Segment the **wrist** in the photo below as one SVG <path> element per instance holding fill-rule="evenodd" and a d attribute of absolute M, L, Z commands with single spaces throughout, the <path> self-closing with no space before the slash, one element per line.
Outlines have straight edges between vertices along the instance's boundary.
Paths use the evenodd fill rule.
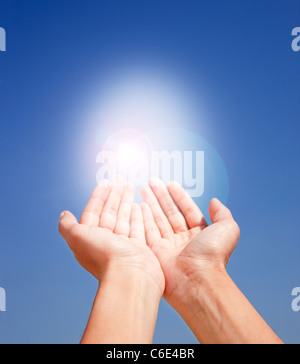
<path fill-rule="evenodd" d="M 105 284 L 114 285 L 122 285 L 123 289 L 128 291 L 134 292 L 134 291 L 147 293 L 153 300 L 160 301 L 162 297 L 164 290 L 164 283 L 152 276 L 144 266 L 137 264 L 127 264 L 123 261 L 118 260 L 109 262 L 109 263 L 101 278 L 99 282 L 100 286 Z"/>
<path fill-rule="evenodd" d="M 256 343 L 283 343 L 258 314 L 246 298 L 240 291 L 227 273 L 225 269 L 221 267 L 212 270 L 191 279 L 191 277 L 186 277 L 186 287 L 181 292 L 181 296 L 174 296 L 171 303 L 196 336 L 200 343 L 230 344 L 237 343 L 245 344 Z"/>
<path fill-rule="evenodd" d="M 138 269 L 123 269 L 123 266 L 112 264 L 104 273 L 101 280 L 91 316 L 89 327 L 87 331 L 93 335 L 85 335 L 83 342 L 89 342 L 91 338 L 96 337 L 97 343 L 120 344 L 148 344 L 152 343 L 159 305 L 162 295 L 161 291 L 153 284 L 147 275 L 143 274 Z M 102 330 L 105 326 L 105 331 Z"/>
<path fill-rule="evenodd" d="M 176 278 L 171 283 L 172 287 L 167 293 L 166 299 L 171 306 L 182 315 L 189 311 L 193 308 L 193 302 L 198 309 L 204 308 L 207 303 L 205 299 L 210 295 L 214 294 L 213 288 L 216 282 L 222 280 L 226 277 L 229 278 L 225 266 L 214 264 L 207 262 L 199 264 L 199 262 L 193 262 L 193 264 L 185 264 L 185 269 L 178 268 Z"/>

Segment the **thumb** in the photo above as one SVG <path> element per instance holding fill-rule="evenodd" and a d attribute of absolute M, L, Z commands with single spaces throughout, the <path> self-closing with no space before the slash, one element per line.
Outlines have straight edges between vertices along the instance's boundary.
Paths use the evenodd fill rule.
<path fill-rule="evenodd" d="M 234 221 L 231 213 L 229 209 L 221 203 L 218 199 L 214 198 L 210 203 L 209 210 L 210 216 L 213 223 L 223 222 L 230 221 L 228 220 Z"/>
<path fill-rule="evenodd" d="M 64 211 L 60 216 L 59 227 L 59 232 L 63 238 L 67 241 L 68 241 L 71 233 L 72 228 L 77 225 L 78 225 L 78 222 L 76 218 L 72 213 L 68 211 Z"/>

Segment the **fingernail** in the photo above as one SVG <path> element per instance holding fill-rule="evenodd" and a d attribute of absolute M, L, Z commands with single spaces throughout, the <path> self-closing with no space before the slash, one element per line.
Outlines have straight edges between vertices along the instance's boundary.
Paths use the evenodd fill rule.
<path fill-rule="evenodd" d="M 59 217 L 60 222 L 61 220 L 65 215 L 65 212 L 62 212 Z"/>
<path fill-rule="evenodd" d="M 152 187 L 164 187 L 164 183 L 163 182 L 160 178 L 156 177 L 152 177 L 149 182 L 149 185 Z"/>
<path fill-rule="evenodd" d="M 112 179 L 112 185 L 115 186 L 122 187 L 126 186 L 127 182 L 124 176 L 122 175 L 114 175 Z"/>
<path fill-rule="evenodd" d="M 181 184 L 176 181 L 172 181 L 170 184 L 170 186 L 177 187 L 182 187 Z"/>

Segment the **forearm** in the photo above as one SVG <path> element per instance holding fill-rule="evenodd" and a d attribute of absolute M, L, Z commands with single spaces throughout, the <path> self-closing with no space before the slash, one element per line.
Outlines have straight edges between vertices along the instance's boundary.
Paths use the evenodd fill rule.
<path fill-rule="evenodd" d="M 153 337 L 161 295 L 154 285 L 140 272 L 119 271 L 118 269 L 108 270 L 100 285 L 86 330 L 82 339 L 82 344 L 90 344 L 94 343 L 105 344 L 147 344 L 152 343 Z"/>
<path fill-rule="evenodd" d="M 225 271 L 217 271 L 205 278 L 196 279 L 188 283 L 189 287 L 183 300 L 178 300 L 176 304 L 176 308 L 180 314 L 187 323 L 196 336 L 200 343 L 245 344 L 257 343 L 258 344 L 278 344 L 282 342 L 266 323 L 236 286 L 229 276 Z"/>

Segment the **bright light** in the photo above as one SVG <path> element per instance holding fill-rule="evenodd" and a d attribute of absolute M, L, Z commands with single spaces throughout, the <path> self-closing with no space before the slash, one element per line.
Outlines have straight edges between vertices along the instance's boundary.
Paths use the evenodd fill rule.
<path fill-rule="evenodd" d="M 121 166 L 128 168 L 136 163 L 139 157 L 139 150 L 132 145 L 123 143 L 122 142 L 119 146 L 118 151 L 118 160 Z"/>
<path fill-rule="evenodd" d="M 97 163 L 101 164 L 97 174 L 97 183 L 102 179 L 107 178 L 111 179 L 116 174 L 120 174 L 126 177 L 129 181 L 134 182 L 148 175 L 149 167 L 148 161 L 153 149 L 153 145 L 147 136 L 138 130 L 130 129 L 123 129 L 125 130 L 120 130 L 114 133 L 105 141 L 102 149 L 97 158 Z"/>

